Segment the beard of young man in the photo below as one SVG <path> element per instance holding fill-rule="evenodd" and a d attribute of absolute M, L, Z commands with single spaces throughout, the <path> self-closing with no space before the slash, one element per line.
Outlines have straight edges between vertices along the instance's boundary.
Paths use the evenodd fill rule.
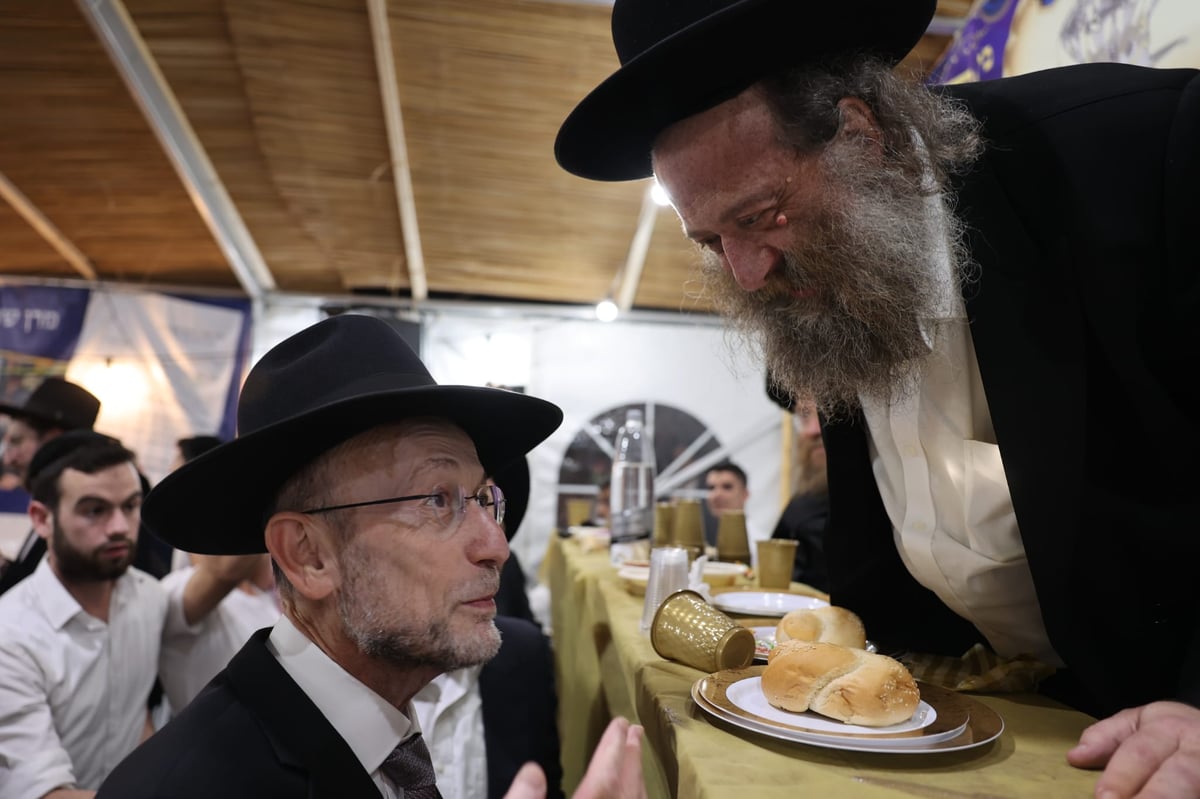
<path fill-rule="evenodd" d="M 82 552 L 71 545 L 60 525 L 56 514 L 53 519 L 50 547 L 54 554 L 59 574 L 66 582 L 100 582 L 117 579 L 125 573 L 134 560 L 136 551 L 136 541 L 124 536 L 109 539 L 89 553 Z M 128 544 L 128 551 L 118 560 L 103 556 L 101 551 L 119 544 Z"/>
<path fill-rule="evenodd" d="M 733 329 L 760 351 L 771 376 L 797 398 L 814 400 L 826 415 L 834 418 L 857 407 L 860 397 L 881 401 L 896 400 L 915 387 L 912 380 L 930 351 L 922 331 L 922 321 L 935 319 L 942 259 L 948 251 L 955 292 L 968 261 L 961 243 L 961 225 L 943 200 L 945 227 L 934 223 L 928 191 L 898 168 L 881 164 L 856 142 L 836 140 L 820 156 L 826 183 L 832 190 L 810 216 L 792 222 L 798 229 L 794 246 L 783 253 L 782 264 L 761 289 L 751 292 L 741 289 L 715 253 L 705 252 L 705 289 Z"/>
<path fill-rule="evenodd" d="M 405 669 L 423 666 L 434 666 L 445 672 L 486 662 L 496 655 L 500 646 L 500 633 L 494 624 L 470 637 L 455 633 L 445 619 L 431 619 L 425 624 L 411 622 L 411 616 L 388 607 L 377 589 L 379 577 L 365 549 L 351 540 L 344 545 L 340 562 L 345 582 L 337 598 L 339 615 L 344 633 L 365 654 Z M 488 586 L 475 590 L 473 595 L 477 596 L 498 590 L 499 573 L 496 569 Z"/>

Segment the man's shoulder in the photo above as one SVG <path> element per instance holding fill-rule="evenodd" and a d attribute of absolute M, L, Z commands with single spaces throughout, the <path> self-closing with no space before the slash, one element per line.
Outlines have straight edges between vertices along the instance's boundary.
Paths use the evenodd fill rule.
<path fill-rule="evenodd" d="M 1200 71 L 1188 68 L 1160 69 L 1115 63 L 1089 63 L 1055 68 L 993 80 L 936 87 L 936 91 L 961 99 L 968 104 L 974 113 L 986 121 L 1005 120 L 1017 124 L 1046 119 L 1065 113 L 1102 104 L 1125 102 L 1130 98 L 1150 92 L 1180 92 L 1200 75 Z"/>
<path fill-rule="evenodd" d="M 219 795 L 225 799 L 246 796 L 287 796 L 287 792 L 277 792 L 280 779 L 295 772 L 278 763 L 269 737 L 223 676 L 219 678 L 176 717 L 119 764 L 102 786 L 97 797 L 119 797 L 133 799 L 144 796 L 203 797 Z"/>
<path fill-rule="evenodd" d="M 39 618 L 44 615 L 40 608 L 38 584 L 29 577 L 22 580 L 0 596 L 0 628 L 9 629 L 25 629 L 30 628 L 31 612 Z"/>

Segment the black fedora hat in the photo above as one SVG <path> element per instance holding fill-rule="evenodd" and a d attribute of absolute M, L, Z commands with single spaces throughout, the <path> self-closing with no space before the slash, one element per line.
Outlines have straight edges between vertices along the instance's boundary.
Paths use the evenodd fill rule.
<path fill-rule="evenodd" d="M 65 430 L 92 429 L 100 409 L 100 400 L 83 388 L 60 377 L 46 377 L 38 387 L 31 392 L 23 404 L 18 406 L 0 404 L 0 412 L 19 419 L 25 418 Z"/>
<path fill-rule="evenodd" d="M 899 62 L 923 36 L 937 6 L 934 0 L 650 0 L 615 0 L 612 15 L 612 35 L 621 67 L 578 104 L 560 128 L 555 145 L 555 157 L 566 171 L 594 180 L 629 180 L 651 176 L 651 149 L 658 134 L 671 124 L 727 101 L 772 71 L 856 52 L 869 53 L 894 64 Z"/>
<path fill-rule="evenodd" d="M 503 491 L 506 501 L 504 526 L 507 539 L 511 541 L 518 529 L 527 511 L 531 488 L 531 476 L 527 458 L 520 457 L 492 474 L 492 479 Z"/>
<path fill-rule="evenodd" d="M 561 424 L 562 410 L 547 401 L 502 389 L 438 385 L 399 333 L 381 319 L 353 314 L 346 314 L 319 322 L 281 342 L 261 358 L 246 378 L 238 403 L 238 437 L 212 449 L 167 475 L 147 496 L 141 519 L 155 535 L 185 551 L 209 554 L 248 554 L 266 551 L 262 529 L 266 511 L 281 485 L 303 466 L 334 446 L 374 426 L 417 416 L 435 416 L 453 421 L 470 436 L 489 474 L 523 455 L 548 436 Z"/>

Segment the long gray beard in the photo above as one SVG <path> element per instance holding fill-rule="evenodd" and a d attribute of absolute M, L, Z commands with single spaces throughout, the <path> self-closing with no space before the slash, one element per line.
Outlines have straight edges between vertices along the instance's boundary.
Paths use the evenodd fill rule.
<path fill-rule="evenodd" d="M 773 379 L 797 398 L 813 400 L 826 415 L 834 418 L 859 406 L 860 398 L 894 402 L 914 389 L 916 376 L 930 352 L 922 331 L 922 320 L 933 320 L 937 311 L 939 260 L 948 248 L 955 285 L 966 260 L 960 242 L 961 226 L 946 207 L 946 228 L 931 223 L 928 195 L 914 180 L 863 156 L 853 143 L 833 143 L 822 157 L 827 184 L 837 190 L 799 229 L 802 240 L 784 255 L 783 265 L 759 291 L 743 291 L 713 253 L 705 254 L 706 290 L 735 333 L 760 355 Z M 797 289 L 815 289 L 817 295 L 798 300 L 791 293 Z"/>

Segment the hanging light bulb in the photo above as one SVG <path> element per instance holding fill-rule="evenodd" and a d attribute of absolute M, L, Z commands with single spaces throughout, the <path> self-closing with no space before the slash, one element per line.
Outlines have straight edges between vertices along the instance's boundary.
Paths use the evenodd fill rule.
<path fill-rule="evenodd" d="M 610 299 L 606 298 L 597 304 L 595 311 L 596 317 L 599 321 L 606 322 L 610 322 L 616 319 L 619 313 L 617 305 Z"/>

